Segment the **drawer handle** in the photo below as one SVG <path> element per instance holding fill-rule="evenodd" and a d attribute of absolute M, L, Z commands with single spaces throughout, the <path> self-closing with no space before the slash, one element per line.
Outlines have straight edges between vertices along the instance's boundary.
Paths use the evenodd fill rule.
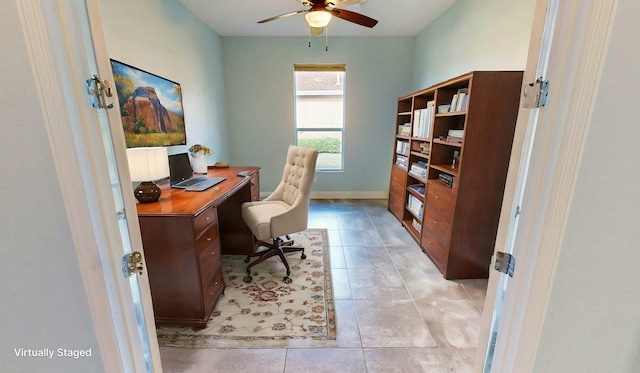
<path fill-rule="evenodd" d="M 207 241 L 211 241 L 212 239 L 213 238 L 209 237 L 205 240 Z"/>
<path fill-rule="evenodd" d="M 215 255 L 215 251 L 212 251 L 211 255 Z"/>
<path fill-rule="evenodd" d="M 210 292 L 209 296 L 210 295 L 211 297 L 214 293 L 215 292 Z"/>
<path fill-rule="evenodd" d="M 218 281 L 217 280 L 214 284 L 214 285 L 218 285 Z"/>
<path fill-rule="evenodd" d="M 438 222 L 434 220 L 434 224 L 438 224 Z"/>
<path fill-rule="evenodd" d="M 205 219 L 206 221 L 210 220 L 210 218 L 208 215 Z"/>
<path fill-rule="evenodd" d="M 433 196 L 437 199 L 439 199 L 441 198 L 437 195 L 435 195 Z"/>

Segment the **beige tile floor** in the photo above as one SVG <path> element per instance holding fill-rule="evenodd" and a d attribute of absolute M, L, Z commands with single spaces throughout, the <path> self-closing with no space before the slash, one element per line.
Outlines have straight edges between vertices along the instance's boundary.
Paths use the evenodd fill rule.
<path fill-rule="evenodd" d="M 474 359 L 482 308 L 486 291 L 487 280 L 446 281 L 400 224 L 388 211 L 385 200 L 315 200 L 311 203 L 308 228 L 327 228 L 329 233 L 332 274 L 337 321 L 337 342 L 332 347 L 320 347 L 303 343 L 290 345 L 285 348 L 245 349 L 185 349 L 164 347 L 160 349 L 164 372 L 253 372 L 439 372 L 471 372 Z"/>

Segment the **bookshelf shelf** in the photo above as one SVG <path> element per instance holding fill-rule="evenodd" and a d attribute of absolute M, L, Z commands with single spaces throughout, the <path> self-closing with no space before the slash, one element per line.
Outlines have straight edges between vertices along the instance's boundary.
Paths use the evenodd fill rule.
<path fill-rule="evenodd" d="M 441 272 L 446 279 L 487 278 L 494 246 L 518 109 L 522 78 L 522 71 L 474 71 L 399 98 L 397 102 L 395 142 L 406 141 L 401 147 L 409 149 L 408 155 L 398 155 L 394 150 L 388 205 L 388 209 L 403 225 Z M 450 105 L 450 112 L 437 113 L 437 107 Z M 398 134 L 403 128 L 405 135 Z"/>

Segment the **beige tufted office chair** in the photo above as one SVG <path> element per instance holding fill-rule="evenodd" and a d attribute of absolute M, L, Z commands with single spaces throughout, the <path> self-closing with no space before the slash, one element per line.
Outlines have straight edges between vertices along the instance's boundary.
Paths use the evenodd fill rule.
<path fill-rule="evenodd" d="M 302 231 L 307 228 L 308 213 L 311 187 L 314 180 L 316 163 L 318 155 L 317 150 L 293 146 L 289 146 L 282 179 L 274 192 L 264 200 L 255 202 L 247 202 L 242 205 L 242 217 L 258 241 L 254 248 L 254 254 L 249 255 L 244 262 L 249 263 L 252 257 L 259 257 L 247 266 L 247 275 L 243 280 L 248 283 L 252 281 L 251 272 L 252 267 L 275 255 L 279 257 L 286 268 L 286 275 L 283 280 L 286 283 L 290 283 L 290 267 L 283 253 L 296 252 L 301 252 L 301 258 L 305 260 L 304 247 L 293 246 L 294 242 L 289 238 L 289 234 Z M 266 247 L 267 249 L 256 251 L 261 247 Z M 282 240 L 283 235 L 287 241 Z"/>

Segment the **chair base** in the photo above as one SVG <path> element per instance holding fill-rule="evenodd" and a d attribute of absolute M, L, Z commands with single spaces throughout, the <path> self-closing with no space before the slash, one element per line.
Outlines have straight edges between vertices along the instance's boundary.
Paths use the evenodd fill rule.
<path fill-rule="evenodd" d="M 257 259 L 248 265 L 246 270 L 247 276 L 245 276 L 243 280 L 246 284 L 252 282 L 251 272 L 251 268 L 267 259 L 277 255 L 285 266 L 286 270 L 286 275 L 283 279 L 283 282 L 287 283 L 291 283 L 290 273 L 291 273 L 289 265 L 284 254 L 292 252 L 301 252 L 301 259 L 306 259 L 306 256 L 304 252 L 305 248 L 300 246 L 294 246 L 294 241 L 290 240 L 289 236 L 286 236 L 287 242 L 280 238 L 274 238 L 272 242 L 262 241 L 257 241 L 257 246 L 265 246 L 267 249 L 248 255 L 244 263 L 249 263 L 252 257 L 258 257 Z"/>

